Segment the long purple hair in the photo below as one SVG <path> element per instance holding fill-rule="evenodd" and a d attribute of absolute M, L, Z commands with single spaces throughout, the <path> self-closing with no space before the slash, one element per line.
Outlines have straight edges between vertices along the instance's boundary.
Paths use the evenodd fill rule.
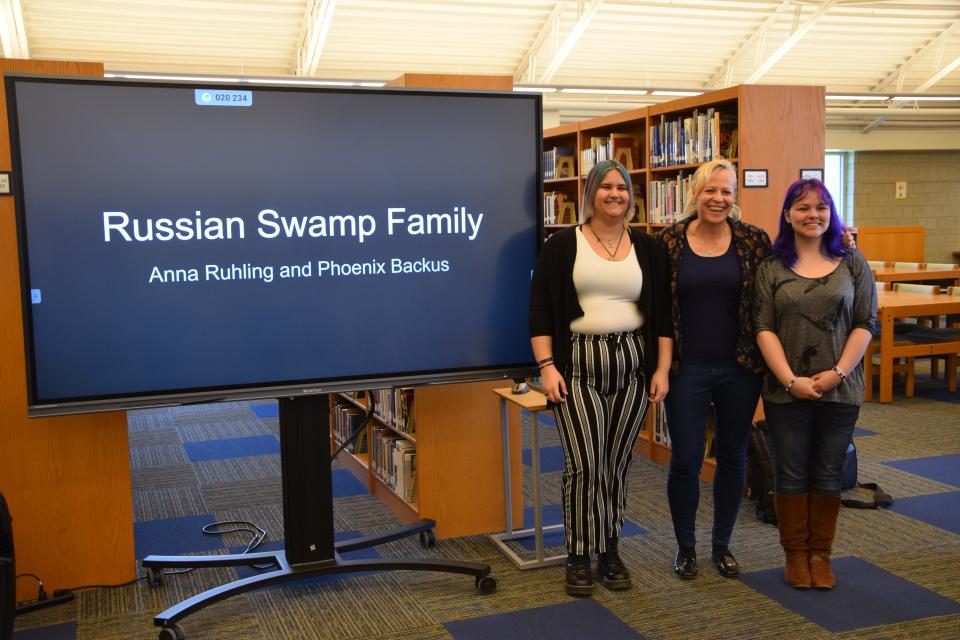
<path fill-rule="evenodd" d="M 795 240 L 795 233 L 790 223 L 786 221 L 785 215 L 795 202 L 803 198 L 812 191 L 816 191 L 821 200 L 830 207 L 830 219 L 828 227 L 821 238 L 820 249 L 824 256 L 833 259 L 840 258 L 848 252 L 841 238 L 846 228 L 839 218 L 833 199 L 825 185 L 817 179 L 801 179 L 792 183 L 787 190 L 781 211 L 778 236 L 772 247 L 772 255 L 778 258 L 785 267 L 790 268 L 798 261 Z"/>

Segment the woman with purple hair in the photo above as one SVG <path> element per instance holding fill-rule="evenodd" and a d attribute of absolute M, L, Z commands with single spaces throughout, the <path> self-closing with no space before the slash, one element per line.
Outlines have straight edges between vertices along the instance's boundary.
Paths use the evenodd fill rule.
<path fill-rule="evenodd" d="M 871 339 L 876 318 L 877 300 L 872 272 L 863 256 L 844 247 L 844 230 L 830 193 L 818 179 L 798 180 L 788 188 L 782 208 L 778 237 L 773 245 L 772 257 L 761 265 L 757 277 L 754 322 L 758 345 L 768 366 L 762 391 L 764 411 L 776 445 L 776 487 L 775 502 L 781 543 L 786 557 L 785 581 L 796 589 L 831 589 L 836 581 L 829 564 L 840 505 L 842 463 L 859 414 L 864 388 L 862 358 Z"/>

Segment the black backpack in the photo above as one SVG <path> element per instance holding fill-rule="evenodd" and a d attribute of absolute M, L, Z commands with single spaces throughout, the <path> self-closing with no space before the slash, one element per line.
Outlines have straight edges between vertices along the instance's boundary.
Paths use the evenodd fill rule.
<path fill-rule="evenodd" d="M 747 497 L 756 502 L 757 518 L 763 522 L 776 525 L 777 521 L 774 502 L 775 488 L 775 449 L 772 435 L 765 420 L 760 420 L 754 424 L 750 431 L 748 443 L 747 486 Z"/>

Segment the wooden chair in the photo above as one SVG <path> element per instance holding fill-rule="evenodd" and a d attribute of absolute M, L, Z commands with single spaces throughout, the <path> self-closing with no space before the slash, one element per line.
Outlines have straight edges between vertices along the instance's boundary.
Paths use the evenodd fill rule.
<path fill-rule="evenodd" d="M 955 264 L 951 263 L 925 263 L 923 268 L 926 270 L 960 270 L 960 265 Z"/>
<path fill-rule="evenodd" d="M 873 394 L 873 376 L 879 374 L 879 364 L 874 362 L 874 356 L 878 356 L 880 351 L 880 340 L 878 335 L 872 339 L 866 350 L 863 361 L 864 381 L 864 401 L 872 400 Z M 894 374 L 901 374 L 905 376 L 905 395 L 913 398 L 915 389 L 915 359 L 911 357 L 894 359 L 893 370 Z M 910 341 L 900 336 L 894 336 L 894 344 L 898 346 L 911 343 Z"/>
<path fill-rule="evenodd" d="M 925 263 L 915 262 L 898 262 L 894 262 L 889 265 L 896 269 L 911 270 L 920 270 L 924 268 L 923 265 Z"/>
<path fill-rule="evenodd" d="M 915 329 L 902 335 L 903 339 L 915 343 L 928 343 L 944 342 L 956 340 L 960 337 L 960 328 L 947 327 L 938 328 L 939 318 L 931 318 L 931 326 L 919 326 Z M 956 391 L 957 354 L 931 356 L 931 377 L 935 379 L 939 376 L 939 360 L 943 357 L 946 361 L 945 370 L 949 391 Z M 939 295 L 941 291 L 938 285 L 928 285 L 904 283 L 894 283 L 893 291 L 906 291 Z M 951 287 L 948 295 L 960 295 L 955 291 L 956 287 Z"/>
<path fill-rule="evenodd" d="M 872 269 L 876 269 L 883 268 L 887 267 L 888 263 L 886 261 L 868 260 L 868 266 Z"/>

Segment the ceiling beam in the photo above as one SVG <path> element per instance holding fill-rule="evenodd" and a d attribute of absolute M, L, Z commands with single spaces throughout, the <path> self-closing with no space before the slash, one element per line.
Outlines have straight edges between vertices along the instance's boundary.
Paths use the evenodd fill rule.
<path fill-rule="evenodd" d="M 551 80 L 579 40 L 603 3 L 603 0 L 589 0 L 587 7 L 580 12 L 577 21 L 560 46 L 554 53 L 539 80 L 540 84 L 547 83 Z"/>
<path fill-rule="evenodd" d="M 880 82 L 871 88 L 869 92 L 876 92 L 883 91 L 887 86 L 896 81 L 898 84 L 896 91 L 902 90 L 902 85 L 907 69 L 931 50 L 940 47 L 950 34 L 960 28 L 960 21 L 954 21 L 928 42 L 922 47 L 916 51 L 885 78 Z"/>
<path fill-rule="evenodd" d="M 513 75 L 515 83 L 524 82 L 535 82 L 535 77 L 537 60 L 544 51 L 545 44 L 550 33 L 559 31 L 560 22 L 565 6 L 565 2 L 557 2 L 532 44 L 515 70 Z"/>
<path fill-rule="evenodd" d="M 905 80 L 907 69 L 919 59 L 929 52 L 934 49 L 938 50 L 938 62 L 942 57 L 942 52 L 946 42 L 952 32 L 957 29 L 960 22 L 953 22 L 922 47 L 877 85 L 871 89 L 871 92 L 881 91 L 896 79 L 896 90 L 900 91 Z M 936 73 L 918 87 L 914 92 L 921 93 L 925 91 L 948 74 L 960 64 L 960 57 Z M 881 125 L 887 120 L 887 116 L 881 114 L 861 129 L 861 133 L 868 133 Z M 902 108 L 910 103 L 906 101 L 897 101 L 892 108 Z"/>
<path fill-rule="evenodd" d="M 297 53 L 297 63 L 296 76 L 309 76 L 314 75 L 324 48 L 336 5 L 336 0 L 310 0 L 304 15 L 304 23 L 301 29 L 301 38 Z"/>
<path fill-rule="evenodd" d="M 718 88 L 729 86 L 732 82 L 732 73 L 734 67 L 744 53 L 757 45 L 758 50 L 762 48 L 762 43 L 768 29 L 787 8 L 792 4 L 792 0 L 783 0 L 764 20 L 719 67 L 705 84 L 703 88 Z"/>
<path fill-rule="evenodd" d="M 30 57 L 27 37 L 24 24 L 21 0 L 0 0 L 0 41 L 2 41 L 3 57 L 26 59 Z"/>
<path fill-rule="evenodd" d="M 808 20 L 797 27 L 785 41 L 762 63 L 758 67 L 744 82 L 746 84 L 752 84 L 757 82 L 785 55 L 796 45 L 828 10 L 835 4 L 836 0 L 825 0 Z"/>
<path fill-rule="evenodd" d="M 945 77 L 960 65 L 960 57 L 958 57 L 943 67 L 920 85 L 913 91 L 916 93 L 923 93 Z"/>

